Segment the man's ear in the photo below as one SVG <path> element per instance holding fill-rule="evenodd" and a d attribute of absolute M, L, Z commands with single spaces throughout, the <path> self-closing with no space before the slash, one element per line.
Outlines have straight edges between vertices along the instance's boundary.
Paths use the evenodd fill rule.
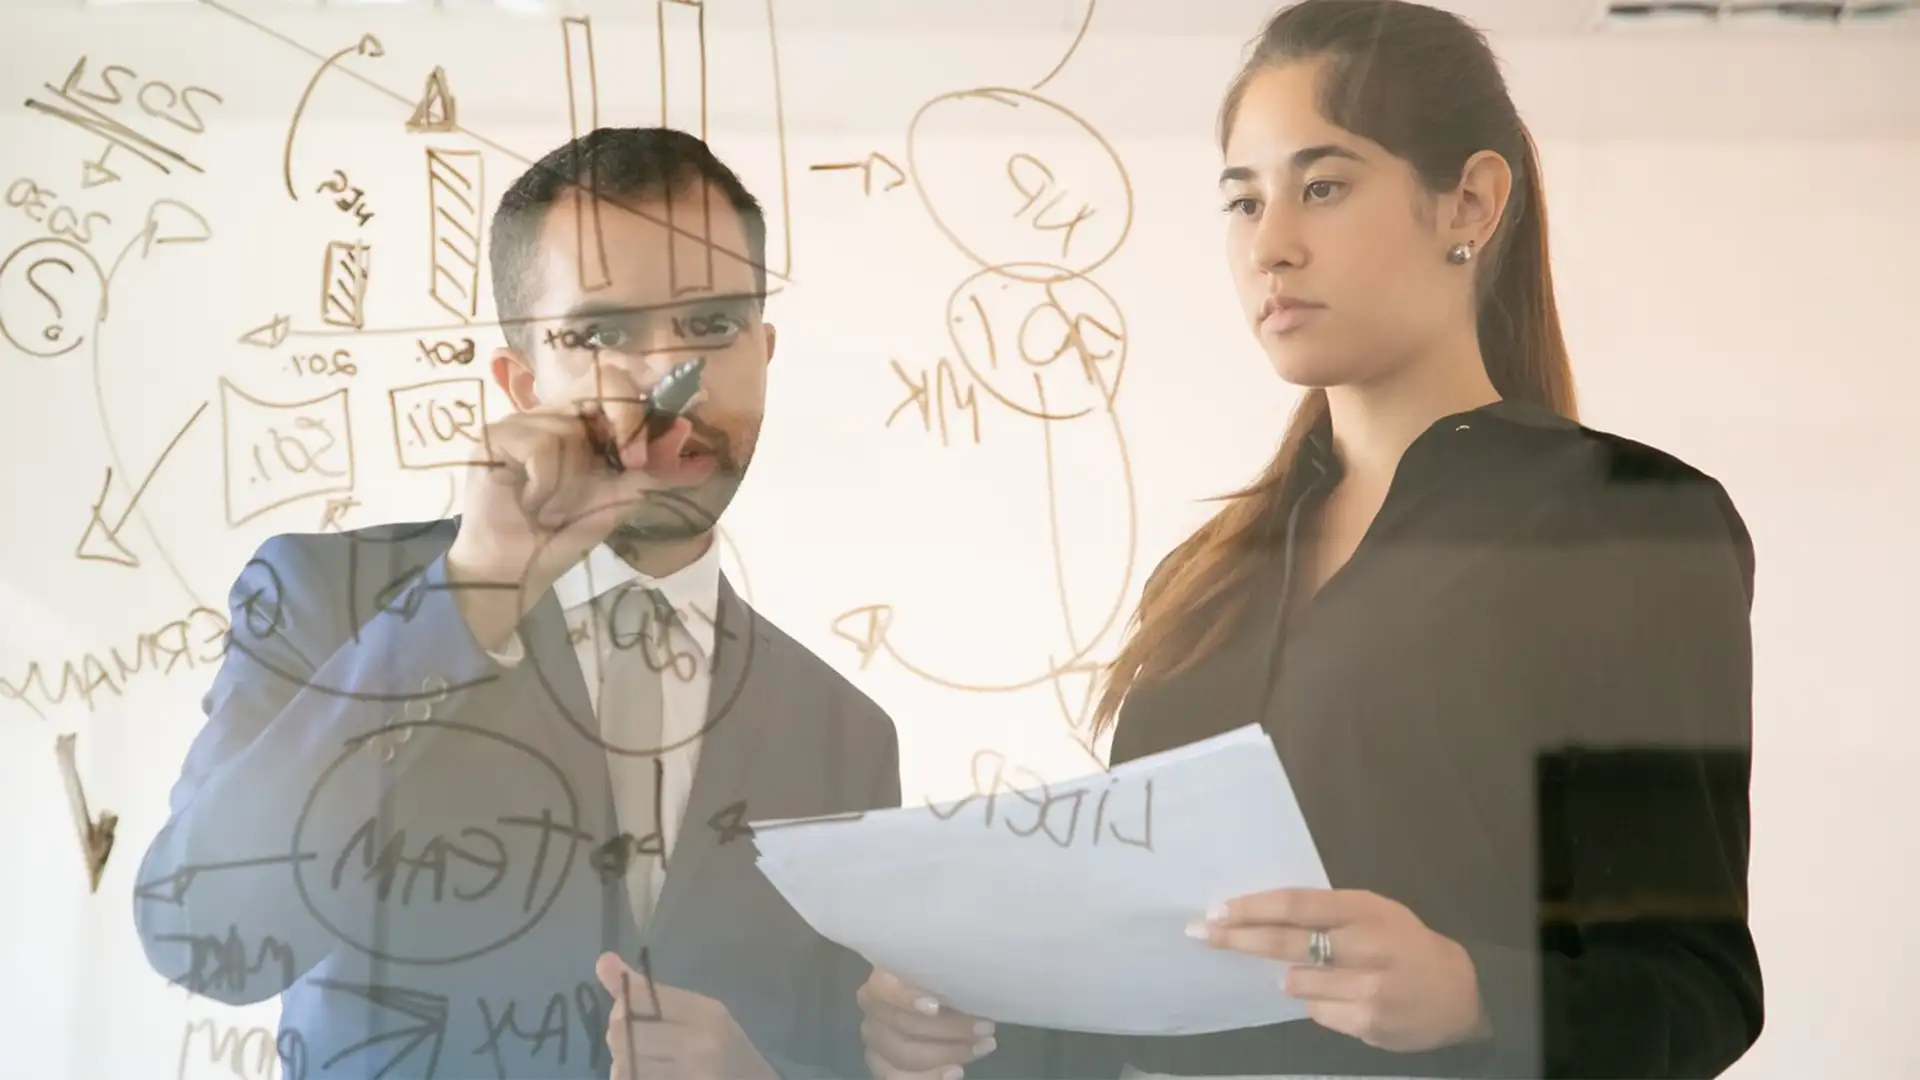
<path fill-rule="evenodd" d="M 508 346 L 500 346 L 493 351 L 490 362 L 492 376 L 497 385 L 503 390 L 518 411 L 527 411 L 539 405 L 539 400 L 534 390 L 535 376 L 531 366 L 517 351 Z"/>
<path fill-rule="evenodd" d="M 764 335 L 765 350 L 768 361 L 771 362 L 775 352 L 777 335 L 775 325 L 770 323 L 763 323 L 762 327 Z"/>

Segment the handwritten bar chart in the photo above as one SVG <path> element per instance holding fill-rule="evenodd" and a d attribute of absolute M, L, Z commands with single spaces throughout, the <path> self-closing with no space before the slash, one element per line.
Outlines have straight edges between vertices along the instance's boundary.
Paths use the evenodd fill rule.
<path fill-rule="evenodd" d="M 597 75 L 595 70 L 592 25 L 586 17 L 569 17 L 562 20 L 563 42 L 571 137 L 575 139 L 599 127 Z M 582 288 L 590 291 L 604 288 L 611 282 L 601 238 L 601 211 L 598 199 L 575 200 L 576 233 L 579 238 L 578 271 Z"/>
<path fill-rule="evenodd" d="M 656 0 L 662 126 L 698 134 L 704 141 L 708 136 L 707 72 L 704 5 L 696 0 Z M 712 245 L 681 242 L 686 238 L 677 234 L 669 249 L 669 279 L 673 293 L 708 291 L 712 289 L 714 253 Z M 703 187 L 699 223 L 677 219 L 671 202 L 668 206 L 668 227 L 685 229 L 701 236 L 711 236 L 711 194 Z"/>
<path fill-rule="evenodd" d="M 430 219 L 430 296 L 448 312 L 464 320 L 471 320 L 477 312 L 484 194 L 484 161 L 479 151 L 426 149 Z"/>
<path fill-rule="evenodd" d="M 370 248 L 363 244 L 347 241 L 333 241 L 326 248 L 323 268 L 321 306 L 321 318 L 326 324 L 358 330 L 364 326 L 364 302 L 370 266 Z"/>

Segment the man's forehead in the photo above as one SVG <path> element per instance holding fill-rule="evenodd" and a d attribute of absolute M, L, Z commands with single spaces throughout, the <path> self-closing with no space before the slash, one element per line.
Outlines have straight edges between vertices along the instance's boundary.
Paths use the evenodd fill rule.
<path fill-rule="evenodd" d="M 742 216 L 715 185 L 708 182 L 679 188 L 670 195 L 658 192 L 626 197 L 593 196 L 578 190 L 567 192 L 546 211 L 541 232 L 541 261 L 546 292 L 566 295 L 607 290 L 660 294 L 657 298 L 704 292 L 747 292 L 755 289 L 755 269 Z"/>

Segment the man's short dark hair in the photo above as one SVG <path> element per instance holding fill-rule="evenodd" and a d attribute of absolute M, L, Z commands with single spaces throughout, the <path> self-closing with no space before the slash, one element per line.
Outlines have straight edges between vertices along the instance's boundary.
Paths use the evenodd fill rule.
<path fill-rule="evenodd" d="M 509 344 L 528 353 L 533 337 L 527 318 L 558 315 L 530 310 L 539 287 L 535 278 L 540 239 L 547 212 L 572 189 L 587 190 L 611 205 L 602 205 L 601 214 L 632 213 L 638 200 L 674 195 L 707 180 L 720 190 L 742 219 L 755 272 L 756 291 L 765 295 L 766 222 L 761 206 L 733 170 L 720 161 L 701 138 L 669 127 L 600 128 L 556 149 L 530 167 L 505 191 L 493 216 L 490 235 L 490 263 L 498 314 Z M 688 227 L 676 219 L 675 228 Z"/>

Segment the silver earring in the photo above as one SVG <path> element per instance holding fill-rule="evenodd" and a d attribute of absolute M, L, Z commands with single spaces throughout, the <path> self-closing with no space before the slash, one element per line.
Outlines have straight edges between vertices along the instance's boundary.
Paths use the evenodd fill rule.
<path fill-rule="evenodd" d="M 1451 265 L 1462 265 L 1470 261 L 1473 256 L 1473 242 L 1464 242 L 1455 245 L 1449 250 L 1447 258 Z"/>

